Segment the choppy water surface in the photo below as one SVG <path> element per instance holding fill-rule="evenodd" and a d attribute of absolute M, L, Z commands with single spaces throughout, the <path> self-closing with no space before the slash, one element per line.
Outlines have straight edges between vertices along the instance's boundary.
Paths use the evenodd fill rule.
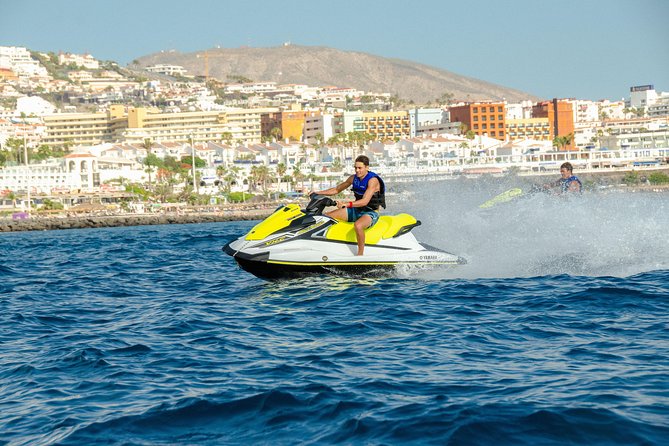
<path fill-rule="evenodd" d="M 395 278 L 375 280 L 335 277 L 320 277 L 274 283 L 261 281 L 238 269 L 220 249 L 224 242 L 249 230 L 252 222 L 0 234 L 0 444 L 381 444 L 666 444 L 669 433 L 669 211 L 667 194 L 589 194 L 578 200 L 558 200 L 545 196 L 531 197 L 482 211 L 476 205 L 503 190 L 504 184 L 487 188 L 438 183 L 395 197 L 395 210 L 410 211 L 424 222 L 415 232 L 421 240 L 466 257 L 470 264 L 454 270 L 402 271 Z"/>

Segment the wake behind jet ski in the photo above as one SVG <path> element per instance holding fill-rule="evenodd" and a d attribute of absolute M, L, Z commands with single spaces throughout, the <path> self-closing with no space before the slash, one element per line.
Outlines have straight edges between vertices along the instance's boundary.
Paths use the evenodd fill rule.
<path fill-rule="evenodd" d="M 357 241 L 353 223 L 340 221 L 322 214 L 326 207 L 335 205 L 334 201 L 326 196 L 312 194 L 311 199 L 305 209 L 294 203 L 280 206 L 267 218 L 253 227 L 249 233 L 228 243 L 223 249 L 236 260 L 241 268 L 261 278 L 273 279 L 299 277 L 312 274 L 333 273 L 368 277 L 392 275 L 399 265 L 431 266 L 465 264 L 465 259 L 417 241 L 411 231 L 422 223 L 409 214 L 382 215 L 376 224 L 365 231 L 365 250 L 363 256 L 357 256 Z"/>

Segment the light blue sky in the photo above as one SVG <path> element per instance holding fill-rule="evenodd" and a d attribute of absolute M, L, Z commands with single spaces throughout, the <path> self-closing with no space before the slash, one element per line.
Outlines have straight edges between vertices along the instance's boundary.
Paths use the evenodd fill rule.
<path fill-rule="evenodd" d="M 331 47 L 414 61 L 517 89 L 545 98 L 572 97 L 587 99 L 618 99 L 628 96 L 631 85 L 654 84 L 658 91 L 669 91 L 669 0 L 459 0 L 400 1 L 396 0 L 285 1 L 243 0 L 117 0 L 110 2 L 99 0 L 0 0 L 0 45 L 15 45 L 43 51 L 89 52 L 98 59 L 114 60 L 124 65 L 138 57 L 162 50 L 174 49 L 189 52 L 213 47 L 276 46 L 288 41 L 294 44 Z"/>

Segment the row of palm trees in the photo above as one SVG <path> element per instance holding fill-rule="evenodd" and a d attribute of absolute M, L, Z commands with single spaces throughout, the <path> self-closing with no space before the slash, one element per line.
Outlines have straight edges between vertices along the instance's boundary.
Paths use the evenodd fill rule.
<path fill-rule="evenodd" d="M 245 178 L 240 178 L 241 168 L 237 166 L 218 166 L 216 170 L 217 175 L 221 182 L 219 185 L 225 193 L 230 193 L 233 185 L 240 184 L 245 182 L 250 193 L 260 193 L 267 197 L 276 183 L 276 190 L 280 191 L 284 189 L 283 184 L 286 183 L 303 191 L 306 180 L 310 182 L 312 187 L 314 181 L 319 181 L 323 178 L 312 172 L 307 172 L 307 168 L 304 164 L 298 163 L 292 169 L 291 175 L 287 175 L 288 169 L 284 163 L 280 163 L 272 167 L 265 165 L 255 165 L 250 168 L 249 175 Z M 341 166 L 341 162 L 337 159 L 333 164 L 333 170 L 336 170 L 337 165 Z M 332 177 L 340 178 L 336 174 Z"/>

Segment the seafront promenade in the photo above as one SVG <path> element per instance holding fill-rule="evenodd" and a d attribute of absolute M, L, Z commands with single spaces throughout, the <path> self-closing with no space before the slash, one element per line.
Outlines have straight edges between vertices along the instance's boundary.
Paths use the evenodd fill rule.
<path fill-rule="evenodd" d="M 96 228 L 130 226 L 153 225 L 206 223 L 232 221 L 256 220 L 263 219 L 274 211 L 277 205 L 255 206 L 239 207 L 235 209 L 214 209 L 207 211 L 198 211 L 183 213 L 174 213 L 115 214 L 109 215 L 94 214 L 68 215 L 32 215 L 28 218 L 22 219 L 14 219 L 8 218 L 0 219 L 0 232 L 38 231 L 68 229 Z"/>
<path fill-rule="evenodd" d="M 0 218 L 0 232 L 37 231 L 65 229 L 99 228 L 106 227 L 223 222 L 230 221 L 259 220 L 268 216 L 280 205 L 288 201 L 284 199 L 280 201 L 262 201 L 251 203 L 218 205 L 194 206 L 181 205 L 164 207 L 142 213 L 129 213 L 99 205 L 92 205 L 87 210 L 77 212 L 73 209 L 47 212 L 41 211 L 34 212 L 29 216 L 25 213 L 17 213 Z M 636 192 L 657 193 L 669 193 L 669 184 L 649 184 L 642 182 L 635 184 L 625 184 L 624 177 L 630 170 L 598 169 L 578 172 L 579 177 L 584 183 L 586 193 Z M 472 179 L 465 175 L 454 176 L 449 172 L 424 170 L 419 172 L 388 172 L 385 177 L 388 184 L 401 184 L 415 181 L 417 177 L 422 181 L 449 181 L 475 182 L 487 177 L 495 182 L 502 174 L 475 175 Z M 540 184 L 557 179 L 555 173 L 538 172 L 531 175 L 523 174 L 516 176 L 518 186 L 525 188 L 532 184 Z M 645 179 L 654 171 L 669 176 L 669 168 L 663 166 L 659 168 L 638 170 L 639 177 Z M 306 205 L 306 197 L 296 200 L 302 205 Z"/>

